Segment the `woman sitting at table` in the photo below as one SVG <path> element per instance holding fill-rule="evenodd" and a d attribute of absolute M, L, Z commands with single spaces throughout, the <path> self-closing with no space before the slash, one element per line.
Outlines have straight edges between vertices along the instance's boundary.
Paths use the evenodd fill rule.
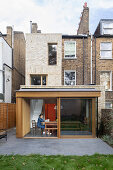
<path fill-rule="evenodd" d="M 45 129 L 45 122 L 43 118 L 43 114 L 40 114 L 38 119 L 37 126 L 42 129 Z"/>

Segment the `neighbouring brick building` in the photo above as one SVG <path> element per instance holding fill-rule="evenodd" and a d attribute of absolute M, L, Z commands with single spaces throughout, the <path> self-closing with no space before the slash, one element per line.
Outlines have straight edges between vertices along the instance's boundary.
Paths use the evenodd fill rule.
<path fill-rule="evenodd" d="M 98 85 L 103 85 L 105 86 L 106 94 L 105 92 L 106 100 L 106 108 L 112 108 L 113 106 L 113 90 L 112 92 L 113 86 L 113 76 L 112 71 L 113 73 L 113 20 L 111 19 L 103 19 L 101 20 L 100 20 L 99 24 L 94 34 L 93 46 L 94 48 L 93 55 L 94 61 L 95 59 L 94 66 L 95 74 L 94 83 Z"/>
<path fill-rule="evenodd" d="M 20 85 L 25 84 L 25 44 L 26 46 L 25 40 L 24 33 L 19 31 L 13 31 L 12 27 L 10 26 L 8 26 L 7 29 L 7 34 L 1 34 L 4 39 L 5 39 L 12 49 L 12 95 L 11 99 L 12 97 L 12 102 L 16 102 L 16 97 L 15 99 L 16 92 L 20 87 Z"/>

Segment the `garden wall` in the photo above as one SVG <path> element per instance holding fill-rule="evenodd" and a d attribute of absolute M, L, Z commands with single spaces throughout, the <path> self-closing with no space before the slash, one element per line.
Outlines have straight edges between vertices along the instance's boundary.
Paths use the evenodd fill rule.
<path fill-rule="evenodd" d="M 16 126 L 16 104 L 10 103 L 0 103 L 0 129 L 7 129 L 12 128 Z"/>

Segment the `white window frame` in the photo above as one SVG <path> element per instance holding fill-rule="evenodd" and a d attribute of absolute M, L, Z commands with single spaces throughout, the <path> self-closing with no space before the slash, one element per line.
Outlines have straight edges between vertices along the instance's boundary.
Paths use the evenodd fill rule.
<path fill-rule="evenodd" d="M 106 72 L 104 73 L 109 72 L 110 74 L 110 89 L 108 90 L 104 90 L 107 91 L 112 91 L 112 71 L 101 71 L 101 73 L 102 73 Z"/>
<path fill-rule="evenodd" d="M 64 85 L 67 86 L 76 86 L 76 70 L 64 70 Z M 65 72 L 75 72 L 75 85 L 66 85 L 65 82 Z"/>
<path fill-rule="evenodd" d="M 108 91 L 112 91 L 112 71 L 110 71 L 110 90 Z"/>
<path fill-rule="evenodd" d="M 112 32 L 113 32 L 113 28 L 103 28 L 103 35 L 113 35 L 113 33 L 112 34 L 108 33 L 105 33 L 105 30 L 112 30 Z"/>
<path fill-rule="evenodd" d="M 112 42 L 104 42 L 100 42 L 100 59 L 112 59 Z M 103 43 L 111 43 L 111 50 L 102 50 L 101 48 L 101 44 Z M 101 52 L 102 51 L 111 51 L 111 57 L 107 58 L 109 57 L 102 57 Z"/>
<path fill-rule="evenodd" d="M 102 24 L 102 28 L 103 30 L 102 29 L 103 35 L 113 35 L 113 22 L 105 22 L 103 23 Z M 112 30 L 112 33 L 105 33 L 105 30 Z"/>
<path fill-rule="evenodd" d="M 113 107 L 112 102 L 107 101 L 106 103 L 105 101 L 105 109 L 112 109 L 112 105 Z M 110 108 L 106 108 L 106 104 L 108 104 L 109 103 L 111 105 Z"/>
<path fill-rule="evenodd" d="M 77 57 L 76 56 L 76 41 L 64 41 L 64 59 L 76 59 Z M 65 43 L 69 42 L 67 43 L 72 42 L 74 42 L 75 44 L 75 57 L 65 57 Z"/>

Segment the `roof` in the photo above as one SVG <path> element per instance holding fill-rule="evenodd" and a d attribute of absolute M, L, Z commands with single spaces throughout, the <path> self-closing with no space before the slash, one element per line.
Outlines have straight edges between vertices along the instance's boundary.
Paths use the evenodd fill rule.
<path fill-rule="evenodd" d="M 100 38 L 101 37 L 105 37 L 106 38 L 107 37 L 112 38 L 113 36 L 113 35 L 109 34 L 107 34 L 101 35 L 101 34 L 100 30 L 101 32 L 100 28 L 101 29 L 100 25 L 104 22 L 113 22 L 113 19 L 101 19 L 99 22 L 97 27 L 96 28 L 95 32 L 94 33 L 94 37 Z"/>
<path fill-rule="evenodd" d="M 18 92 L 99 92 L 101 91 L 94 89 L 96 88 L 23 88 L 17 91 Z"/>
<path fill-rule="evenodd" d="M 87 38 L 89 36 L 82 34 L 78 35 L 62 35 L 62 38 L 72 38 L 70 39 L 77 38 Z"/>
<path fill-rule="evenodd" d="M 113 38 L 113 35 L 109 34 L 105 34 L 103 35 L 94 35 L 94 37 L 99 38 Z"/>
<path fill-rule="evenodd" d="M 101 19 L 100 22 L 103 21 L 113 21 L 113 19 Z"/>

